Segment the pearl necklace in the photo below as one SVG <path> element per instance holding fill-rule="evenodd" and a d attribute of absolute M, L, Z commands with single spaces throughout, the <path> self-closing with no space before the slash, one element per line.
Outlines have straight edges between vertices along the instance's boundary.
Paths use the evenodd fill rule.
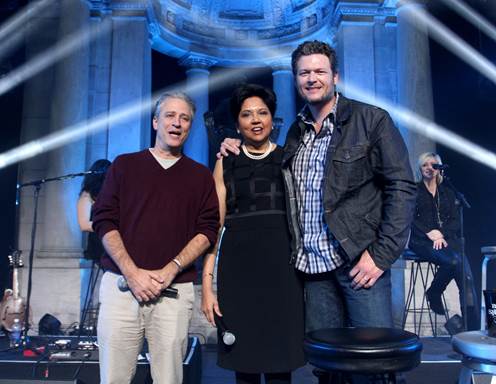
<path fill-rule="evenodd" d="M 248 151 L 247 147 L 243 144 L 242 143 L 241 147 L 245 155 L 249 158 L 255 160 L 260 160 L 265 158 L 271 153 L 272 149 L 272 144 L 270 140 L 269 139 L 267 149 L 264 153 L 258 154 L 253 154 Z"/>

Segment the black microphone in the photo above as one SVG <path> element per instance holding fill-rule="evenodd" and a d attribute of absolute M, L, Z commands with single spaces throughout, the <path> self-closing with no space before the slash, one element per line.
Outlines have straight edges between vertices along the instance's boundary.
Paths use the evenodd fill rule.
<path fill-rule="evenodd" d="M 447 164 L 432 164 L 432 168 L 436 170 L 445 170 L 449 168 L 449 165 Z"/>
<path fill-rule="evenodd" d="M 218 316 L 214 310 L 214 320 L 216 325 L 219 330 L 222 337 L 222 340 L 225 345 L 229 346 L 234 344 L 236 340 L 236 338 L 234 334 L 228 330 L 222 318 L 223 317 Z"/>
<path fill-rule="evenodd" d="M 178 296 L 178 289 L 169 286 L 163 290 L 161 292 L 160 296 L 163 296 L 171 298 L 177 298 Z M 129 287 L 127 281 L 124 276 L 120 276 L 117 281 L 117 284 L 120 291 L 125 292 L 129 290 Z"/>

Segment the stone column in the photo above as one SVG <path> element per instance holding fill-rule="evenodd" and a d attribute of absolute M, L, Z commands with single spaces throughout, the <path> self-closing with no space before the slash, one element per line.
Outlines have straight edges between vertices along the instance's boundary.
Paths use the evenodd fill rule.
<path fill-rule="evenodd" d="M 204 113 L 208 111 L 209 107 L 209 69 L 215 62 L 201 57 L 193 56 L 188 56 L 181 59 L 179 63 L 186 68 L 187 82 L 186 91 L 196 104 L 196 112 L 190 134 L 184 146 L 184 154 L 207 167 L 209 166 L 209 147 L 207 131 L 205 126 L 203 117 Z"/>
<path fill-rule="evenodd" d="M 98 37 L 90 42 L 90 55 L 89 64 L 90 72 L 88 90 L 88 119 L 90 120 L 110 112 L 110 93 L 112 46 L 112 34 L 109 25 L 112 24 L 111 10 L 106 7 L 102 7 L 97 10 L 92 12 L 92 16 L 90 22 L 91 27 L 98 30 Z M 80 300 L 81 311 L 83 310 L 87 299 L 87 291 L 92 299 L 92 305 L 90 310 L 96 309 L 98 305 L 99 289 L 99 285 L 102 274 L 99 275 L 98 281 L 94 288 L 93 292 L 88 292 L 92 270 L 94 274 L 99 267 L 93 265 L 93 261 L 80 258 L 80 283 L 81 287 Z M 109 133 L 108 128 L 87 136 L 86 141 L 86 171 L 96 160 L 108 158 L 108 139 Z M 88 312 L 85 321 L 86 327 L 92 323 Z M 87 240 L 87 234 L 83 234 L 82 244 L 85 248 Z"/>
<path fill-rule="evenodd" d="M 56 316 L 65 324 L 77 320 L 79 316 L 79 296 L 80 292 L 79 273 L 79 259 L 81 255 L 81 232 L 77 223 L 76 203 L 81 182 L 81 178 L 46 183 L 43 187 L 44 200 L 39 212 L 41 221 L 38 227 L 37 237 L 38 251 L 34 262 L 33 287 L 31 300 L 35 325 L 44 313 L 49 312 Z M 84 122 L 87 118 L 88 100 L 89 52 L 88 41 L 56 64 L 53 81 L 46 85 L 51 88 L 46 94 L 38 96 L 49 98 L 51 105 L 49 131 L 54 134 L 73 125 Z M 45 177 L 53 177 L 83 171 L 85 167 L 85 140 L 80 140 L 49 152 Z M 89 26 L 89 11 L 87 2 L 81 0 L 60 3 L 58 41 L 86 30 Z M 27 282 L 25 277 L 23 283 Z"/>
<path fill-rule="evenodd" d="M 375 73 L 375 92 L 376 96 L 389 102 L 394 105 L 398 97 L 398 91 L 397 51 L 397 22 L 394 16 L 395 9 L 390 9 L 390 11 L 384 15 L 375 16 L 374 33 L 374 51 Z"/>
<path fill-rule="evenodd" d="M 54 133 L 78 123 L 84 122 L 87 118 L 88 102 L 89 43 L 77 50 L 57 64 L 55 72 L 50 130 Z M 49 183 L 45 185 L 46 198 L 45 217 L 48 223 L 44 228 L 44 234 L 43 249 L 40 255 L 60 256 L 79 257 L 80 251 L 80 231 L 77 224 L 75 205 L 81 182 L 80 178 L 68 181 Z M 82 172 L 85 168 L 85 145 L 84 141 L 69 144 L 50 152 L 47 176 L 52 177 L 75 172 Z M 83 31 L 89 27 L 89 11 L 85 1 L 62 2 L 59 32 L 59 40 L 78 31 Z"/>
<path fill-rule="evenodd" d="M 47 97 L 51 93 L 55 71 L 53 67 L 48 68 L 27 80 L 24 85 L 22 115 L 22 125 L 20 143 L 24 144 L 49 134 L 51 98 Z M 32 16 L 26 24 L 28 30 L 41 24 L 43 28 L 35 29 L 36 33 L 30 35 L 26 42 L 26 62 L 34 58 L 54 45 L 57 39 L 58 19 L 58 9 L 51 8 Z M 19 234 L 19 249 L 23 251 L 25 257 L 29 250 L 33 213 L 33 187 L 21 189 L 19 226 L 18 230 Z M 47 153 L 27 160 L 20 164 L 19 179 L 19 184 L 46 177 L 47 159 Z M 45 190 L 41 190 L 40 211 L 43 211 Z M 38 225 L 43 225 L 44 221 L 43 215 L 38 215 Z"/>
<path fill-rule="evenodd" d="M 88 118 L 92 119 L 109 112 L 110 106 L 111 82 L 112 34 L 108 28 L 109 24 L 112 24 L 112 18 L 109 10 L 104 9 L 92 15 L 90 22 L 92 27 L 103 31 L 98 33 L 98 38 L 91 42 L 89 92 Z M 86 168 L 89 168 L 97 159 L 108 158 L 108 129 L 87 136 Z"/>
<path fill-rule="evenodd" d="M 374 39 L 375 11 L 372 7 L 363 8 L 362 4 L 352 5 L 346 3 L 343 5 L 338 3 L 336 11 L 336 34 L 335 39 L 337 43 L 338 65 L 338 70 L 340 81 L 338 88 L 346 94 L 346 84 L 349 84 L 355 88 L 359 88 L 368 93 L 375 94 L 375 71 L 374 48 Z M 360 95 L 352 95 L 357 99 Z"/>
<path fill-rule="evenodd" d="M 109 110 L 110 114 L 128 106 L 140 104 L 148 100 L 151 93 L 151 48 L 149 40 L 146 17 L 137 15 L 132 17 L 118 16 L 113 17 L 112 46 L 110 73 L 110 95 Z M 149 106 L 146 106 L 141 113 L 132 116 L 120 122 L 110 123 L 108 131 L 108 157 L 112 162 L 118 154 L 138 151 L 150 146 L 151 128 L 151 114 Z"/>
<path fill-rule="evenodd" d="M 348 2 L 338 2 L 336 10 L 335 22 L 338 58 L 338 70 L 341 82 L 339 88 L 347 95 L 346 88 L 347 83 L 369 95 L 376 96 L 395 103 L 397 98 L 397 66 L 396 53 L 397 45 L 395 8 L 360 4 L 352 4 Z M 393 265 L 391 269 L 392 296 L 393 318 L 395 327 L 401 327 L 404 303 L 404 272 L 405 264 L 403 260 L 399 259 Z M 360 93 L 349 95 L 360 100 Z"/>
<path fill-rule="evenodd" d="M 390 8 L 379 14 L 374 17 L 374 32 L 375 94 L 376 96 L 389 102 L 394 106 L 398 98 L 398 72 L 396 56 L 397 42 L 397 24 L 394 15 L 395 8 Z M 402 328 L 403 312 L 405 297 L 405 261 L 400 257 L 391 267 L 391 281 L 394 294 L 392 295 L 393 317 L 395 327 Z M 408 132 L 401 132 L 405 142 L 408 138 Z"/>
<path fill-rule="evenodd" d="M 432 93 L 429 44 L 427 31 L 423 23 L 418 21 L 414 13 L 414 9 L 421 9 L 425 7 L 422 1 L 400 1 L 398 5 L 397 17 L 398 23 L 397 43 L 398 47 L 397 53 L 398 81 L 398 101 L 400 105 L 425 118 L 432 120 L 434 115 Z M 405 127 L 401 126 L 404 135 L 410 152 L 410 161 L 414 170 L 417 168 L 417 159 L 419 154 L 428 151 L 435 151 L 435 143 L 429 139 L 409 130 Z"/>
<path fill-rule="evenodd" d="M 291 66 L 289 58 L 288 60 L 275 63 L 271 63 L 273 79 L 273 89 L 277 98 L 277 109 L 274 117 L 281 119 L 282 121 L 279 134 L 277 138 L 277 144 L 283 146 L 285 142 L 286 136 L 290 126 L 296 117 L 295 104 L 295 92 L 294 79 Z"/>
<path fill-rule="evenodd" d="M 51 99 L 46 96 L 51 94 L 55 69 L 50 67 L 26 81 L 24 85 L 22 114 L 21 145 L 49 134 Z M 41 24 L 43 28 L 36 28 L 34 33 L 26 40 L 26 62 L 52 47 L 56 43 L 58 24 L 58 10 L 55 6 L 33 15 L 26 24 L 28 30 Z M 25 298 L 27 293 L 28 261 L 28 256 L 30 248 L 30 238 L 33 222 L 33 187 L 28 187 L 21 190 L 19 212 L 19 223 L 18 230 L 19 242 L 18 247 L 22 252 L 26 268 L 21 269 L 19 273 L 19 279 L 21 287 L 21 296 Z M 47 153 L 27 160 L 20 164 L 19 179 L 19 184 L 46 177 L 48 158 Z M 38 229 L 38 240 L 35 245 L 35 251 L 40 249 L 40 229 L 44 226 L 46 221 L 43 214 L 44 210 L 44 204 L 45 190 L 42 189 L 39 202 Z M 37 324 L 43 304 L 35 302 L 34 296 L 36 295 L 38 286 L 33 284 L 33 298 L 31 307 L 34 311 L 33 322 Z M 38 271 L 34 269 L 33 276 L 34 283 L 44 284 L 45 278 L 39 275 Z M 35 252 L 35 259 L 34 266 L 40 265 L 36 258 L 37 252 Z"/>

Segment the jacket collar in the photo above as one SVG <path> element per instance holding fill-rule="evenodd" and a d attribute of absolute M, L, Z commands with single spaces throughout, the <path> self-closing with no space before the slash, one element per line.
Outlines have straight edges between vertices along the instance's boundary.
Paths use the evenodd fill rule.
<path fill-rule="evenodd" d="M 352 105 L 351 100 L 347 98 L 340 93 L 338 93 L 339 96 L 337 106 L 337 110 L 330 112 L 335 115 L 334 120 L 337 126 L 340 126 L 349 119 L 350 115 L 351 117 Z M 305 130 L 305 123 L 313 119 L 307 105 L 306 104 L 297 116 L 298 124 L 302 132 Z"/>
<path fill-rule="evenodd" d="M 344 123 L 350 118 L 352 111 L 352 105 L 351 100 L 347 98 L 340 93 L 339 94 L 339 102 L 337 106 L 336 118 L 336 122 L 338 126 L 340 126 Z"/>
<path fill-rule="evenodd" d="M 352 111 L 352 101 L 339 93 L 339 100 L 337 108 L 335 123 L 335 129 L 338 133 L 335 135 L 333 135 L 334 143 L 340 135 L 342 124 L 346 122 L 350 118 Z M 304 121 L 299 117 L 297 117 L 296 124 L 299 129 L 299 133 L 298 138 L 294 137 L 290 145 L 285 147 L 285 152 L 283 158 L 283 168 L 287 165 L 288 160 L 293 156 L 298 146 L 299 140 L 301 140 L 306 129 L 306 125 Z"/>

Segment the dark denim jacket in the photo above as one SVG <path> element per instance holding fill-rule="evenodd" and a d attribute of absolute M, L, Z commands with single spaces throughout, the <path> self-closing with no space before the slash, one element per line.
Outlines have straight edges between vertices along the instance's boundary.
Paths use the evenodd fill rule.
<path fill-rule="evenodd" d="M 351 261 L 362 254 L 365 249 L 369 251 L 376 265 L 383 270 L 390 268 L 391 264 L 399 257 L 407 241 L 416 200 L 416 187 L 409 162 L 408 152 L 401 136 L 387 112 L 379 108 L 340 96 L 333 135 L 327 153 L 323 186 L 323 198 L 326 223 Z M 298 121 L 293 123 L 287 135 L 282 166 L 286 190 L 289 226 L 292 234 L 292 247 L 294 256 L 301 241 L 298 223 L 296 201 L 290 165 L 302 138 L 305 127 L 304 122 Z"/>

